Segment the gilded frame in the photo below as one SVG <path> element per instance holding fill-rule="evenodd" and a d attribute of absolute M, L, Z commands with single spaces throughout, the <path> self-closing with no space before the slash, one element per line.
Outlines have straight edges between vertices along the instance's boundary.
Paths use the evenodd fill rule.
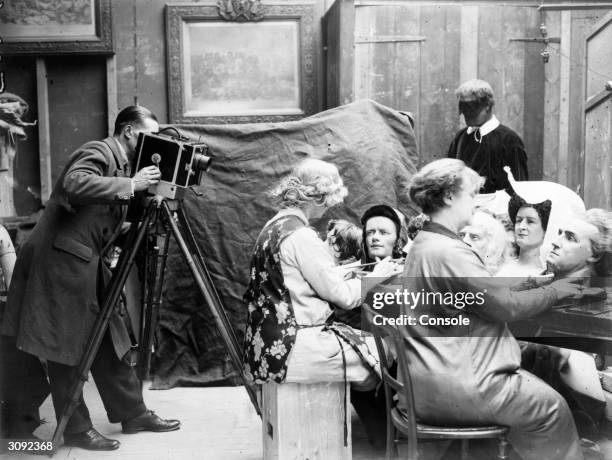
<path fill-rule="evenodd" d="M 273 122 L 294 120 L 316 113 L 313 26 L 314 8 L 312 4 L 286 4 L 282 5 L 264 4 L 265 12 L 263 19 L 256 21 L 226 21 L 221 17 L 217 6 L 208 4 L 166 4 L 166 19 L 169 118 L 171 123 L 213 124 L 225 123 Z M 238 60 L 249 63 L 250 67 L 242 67 L 230 64 Z M 266 64 L 275 61 L 274 69 Z M 274 43 L 274 48 L 265 44 Z M 258 74 L 258 78 L 248 78 Z M 286 41 L 277 38 L 286 37 Z"/>
<path fill-rule="evenodd" d="M 21 9 L 15 7 L 11 11 L 11 0 L 4 0 L 4 5 L 0 12 L 0 28 L 2 32 L 2 41 L 0 45 L 0 54 L 5 55 L 83 54 L 113 54 L 111 15 L 111 0 L 89 0 L 90 16 L 68 10 L 62 11 L 56 8 L 68 8 L 65 2 L 43 2 L 34 7 L 28 7 L 33 12 L 28 12 L 23 3 L 16 3 Z M 47 15 L 44 21 L 31 20 L 34 13 L 40 15 L 46 11 Z M 49 21 L 49 15 L 58 17 L 57 21 Z M 7 18 L 9 14 L 13 14 L 9 22 Z M 83 24 L 79 24 L 75 19 L 81 20 Z M 62 19 L 67 22 L 61 23 Z"/>

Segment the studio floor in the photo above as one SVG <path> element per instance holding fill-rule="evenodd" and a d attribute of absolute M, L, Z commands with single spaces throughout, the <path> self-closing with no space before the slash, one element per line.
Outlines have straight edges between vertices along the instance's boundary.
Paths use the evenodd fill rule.
<path fill-rule="evenodd" d="M 121 441 L 119 450 L 107 452 L 96 452 L 60 446 L 53 458 L 57 460 L 100 460 L 177 460 L 181 459 L 216 460 L 262 460 L 262 445 L 261 422 L 254 410 L 246 393 L 241 387 L 176 388 L 162 391 L 145 390 L 144 395 L 147 406 L 163 418 L 176 418 L 182 420 L 181 430 L 167 433 L 140 433 L 132 435 L 121 434 L 121 424 L 110 424 L 95 386 L 90 380 L 84 388 L 84 396 L 89 408 L 93 423 L 97 430 L 106 436 Z M 353 460 L 384 460 L 384 451 L 377 452 L 369 443 L 357 417 L 353 413 Z M 41 409 L 41 417 L 47 420 L 34 434 L 45 440 L 51 439 L 55 428 L 55 420 L 51 399 L 47 398 Z M 0 459 L 40 459 L 41 456 L 21 454 L 2 454 Z"/>
<path fill-rule="evenodd" d="M 183 423 L 180 430 L 167 433 L 141 433 L 133 435 L 122 434 L 120 424 L 109 424 L 95 386 L 90 381 L 85 385 L 84 394 L 95 426 L 103 435 L 121 441 L 120 449 L 109 452 L 95 452 L 61 446 L 53 457 L 57 460 L 85 460 L 94 459 L 137 460 L 176 460 L 181 459 L 216 460 L 262 460 L 262 446 L 261 423 L 252 406 L 245 391 L 239 387 L 176 388 L 162 391 L 145 390 L 145 400 L 148 407 L 164 418 L 178 418 Z M 352 419 L 353 460 L 384 460 L 384 449 L 376 449 L 369 443 L 359 420 L 353 412 Z M 51 439 L 55 426 L 54 411 L 49 397 L 41 407 L 41 416 L 49 422 L 42 425 L 35 434 L 45 440 Z M 612 460 L 612 440 L 604 438 L 598 441 L 602 460 Z M 38 459 L 42 457 L 26 454 L 2 454 L 0 459 Z"/>

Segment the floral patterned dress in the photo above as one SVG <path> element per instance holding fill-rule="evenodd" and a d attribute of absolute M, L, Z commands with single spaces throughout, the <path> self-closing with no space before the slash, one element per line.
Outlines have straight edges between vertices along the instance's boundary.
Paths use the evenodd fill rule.
<path fill-rule="evenodd" d="M 279 256 L 281 242 L 292 233 L 305 225 L 297 216 L 286 216 L 270 222 L 261 232 L 256 242 L 251 264 L 251 278 L 243 300 L 248 306 L 248 315 L 245 339 L 244 371 L 248 379 L 258 383 L 264 383 L 271 380 L 280 383 L 284 380 L 287 372 L 287 359 L 295 341 L 297 330 L 297 325 L 289 293 L 285 286 Z"/>
<path fill-rule="evenodd" d="M 379 371 L 379 361 L 372 338 L 344 324 L 332 323 L 329 302 L 336 300 L 347 308 L 352 308 L 360 303 L 360 283 L 356 280 L 350 281 L 351 286 L 337 287 L 344 282 L 333 268 L 333 259 L 315 232 L 307 228 L 305 216 L 285 210 L 281 212 L 266 225 L 257 239 L 252 257 L 250 282 L 244 297 L 248 310 L 244 352 L 244 368 L 247 378 L 256 383 L 272 381 L 279 383 L 284 381 L 302 383 L 322 381 L 348 381 L 362 383 Z M 286 240 L 289 248 L 299 246 L 306 255 L 306 260 L 298 261 L 287 273 L 283 253 L 287 254 L 287 248 L 280 246 Z M 320 279 L 314 279 L 306 274 L 315 271 Z"/>

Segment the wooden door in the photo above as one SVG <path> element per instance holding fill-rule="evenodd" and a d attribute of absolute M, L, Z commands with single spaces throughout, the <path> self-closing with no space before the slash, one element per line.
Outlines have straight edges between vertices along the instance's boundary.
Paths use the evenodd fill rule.
<path fill-rule="evenodd" d="M 585 125 L 584 152 L 584 200 L 587 208 L 597 207 L 612 209 L 612 90 L 610 82 L 612 74 L 612 11 L 595 25 L 586 39 L 585 68 L 586 96 L 584 114 Z"/>
<path fill-rule="evenodd" d="M 415 130 L 418 138 L 420 165 L 446 155 L 450 142 L 463 123 L 458 113 L 454 91 L 462 81 L 478 77 L 490 82 L 496 94 L 495 112 L 499 119 L 523 137 L 528 155 L 530 177 L 539 178 L 542 174 L 544 83 L 544 64 L 539 56 L 541 46 L 512 40 L 516 38 L 539 36 L 540 17 L 536 4 L 524 2 L 500 5 L 490 2 L 466 3 L 459 1 L 440 2 L 407 0 L 380 2 L 337 0 L 324 18 L 325 44 L 327 48 L 327 108 L 359 99 L 369 98 L 395 109 L 413 113 L 416 120 Z"/>

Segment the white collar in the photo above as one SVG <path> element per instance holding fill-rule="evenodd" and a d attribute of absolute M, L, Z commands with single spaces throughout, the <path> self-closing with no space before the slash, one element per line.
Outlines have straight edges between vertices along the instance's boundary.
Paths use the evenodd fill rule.
<path fill-rule="evenodd" d="M 273 221 L 279 218 L 291 215 L 295 216 L 299 218 L 307 225 L 309 225 L 309 222 L 304 213 L 301 209 L 294 207 L 287 208 L 282 208 L 273 218 L 268 221 L 268 223 Z"/>
<path fill-rule="evenodd" d="M 467 133 L 468 135 L 478 130 L 480 138 L 488 134 L 494 130 L 500 125 L 500 121 L 499 121 L 494 114 L 490 119 L 479 127 L 473 127 L 471 126 L 467 128 Z"/>

